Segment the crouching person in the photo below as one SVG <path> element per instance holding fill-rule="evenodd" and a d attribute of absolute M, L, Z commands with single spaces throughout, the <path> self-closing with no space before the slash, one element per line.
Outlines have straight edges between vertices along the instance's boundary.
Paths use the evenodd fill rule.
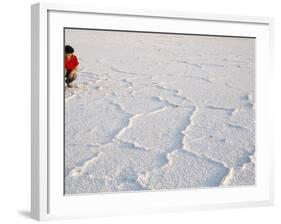
<path fill-rule="evenodd" d="M 71 46 L 67 45 L 66 47 L 65 45 L 65 68 L 66 72 L 65 77 L 65 81 L 68 87 L 70 88 L 72 87 L 72 83 L 77 77 L 77 72 L 79 63 L 77 58 L 74 54 L 74 50 Z"/>

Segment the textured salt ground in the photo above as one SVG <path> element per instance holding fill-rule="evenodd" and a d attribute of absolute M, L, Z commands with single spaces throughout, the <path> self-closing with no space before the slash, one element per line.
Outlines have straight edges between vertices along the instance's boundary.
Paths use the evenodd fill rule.
<path fill-rule="evenodd" d="M 66 30 L 65 41 L 73 46 L 80 62 L 78 77 L 72 89 L 65 90 L 65 194 L 169 189 L 251 185 L 255 183 L 255 110 L 254 39 L 179 35 L 154 34 L 80 30 Z"/>

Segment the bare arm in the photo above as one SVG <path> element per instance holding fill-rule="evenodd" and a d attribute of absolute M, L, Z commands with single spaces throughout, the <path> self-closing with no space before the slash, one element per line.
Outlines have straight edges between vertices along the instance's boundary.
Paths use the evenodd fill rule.
<path fill-rule="evenodd" d="M 78 66 L 76 66 L 71 72 L 70 74 L 76 74 L 78 70 Z"/>

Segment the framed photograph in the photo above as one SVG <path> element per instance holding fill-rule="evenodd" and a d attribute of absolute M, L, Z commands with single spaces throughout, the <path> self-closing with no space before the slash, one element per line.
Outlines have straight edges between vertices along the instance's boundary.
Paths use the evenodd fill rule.
<path fill-rule="evenodd" d="M 39 220 L 67 218 L 110 216 L 143 213 L 183 211 L 190 209 L 200 209 L 270 205 L 273 201 L 273 181 L 270 109 L 267 104 L 271 80 L 273 76 L 271 61 L 273 19 L 269 18 L 178 12 L 108 9 L 98 9 L 94 7 L 39 3 L 32 6 L 32 192 L 31 207 L 32 217 Z"/>

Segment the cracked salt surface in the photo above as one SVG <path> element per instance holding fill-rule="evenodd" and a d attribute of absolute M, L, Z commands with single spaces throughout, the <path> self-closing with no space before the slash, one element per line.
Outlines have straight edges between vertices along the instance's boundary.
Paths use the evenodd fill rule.
<path fill-rule="evenodd" d="M 67 29 L 65 35 L 66 44 L 72 45 L 80 61 L 78 76 L 74 88 L 65 90 L 65 194 L 171 189 L 250 185 L 255 184 L 255 110 L 254 39 L 198 36 L 79 30 Z"/>

